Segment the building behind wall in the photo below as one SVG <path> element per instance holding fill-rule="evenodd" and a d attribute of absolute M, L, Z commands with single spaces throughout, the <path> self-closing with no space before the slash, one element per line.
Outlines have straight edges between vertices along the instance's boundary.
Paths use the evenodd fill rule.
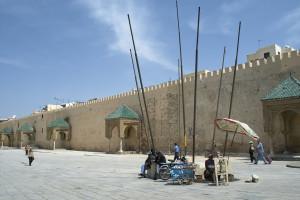
<path fill-rule="evenodd" d="M 47 138 L 50 123 L 58 119 L 64 119 L 70 126 L 70 138 L 66 143 L 66 148 L 81 150 L 103 151 L 108 152 L 111 144 L 115 142 L 119 143 L 120 135 L 136 135 L 136 150 L 146 151 L 148 147 L 145 142 L 146 138 L 145 128 L 141 126 L 133 129 L 128 128 L 111 130 L 115 136 L 108 138 L 105 133 L 106 117 L 122 105 L 126 105 L 141 116 L 137 93 L 135 90 L 111 96 L 93 100 L 72 106 L 34 114 L 29 116 L 0 123 L 0 129 L 11 127 L 14 131 L 14 138 L 13 145 L 18 146 L 17 130 L 23 123 L 28 123 L 34 127 L 34 144 L 42 148 L 53 148 L 53 138 Z M 267 151 L 272 150 L 276 153 L 284 152 L 284 135 L 280 130 L 281 128 L 267 130 L 263 121 L 271 119 L 264 117 L 262 99 L 274 88 L 289 77 L 291 72 L 294 77 L 300 79 L 300 55 L 298 51 L 286 51 L 288 52 L 272 55 L 266 58 L 260 56 L 255 58 L 254 61 L 243 64 L 239 64 L 237 69 L 235 94 L 233 100 L 232 117 L 246 123 L 260 136 L 266 147 Z M 145 89 L 151 125 L 156 148 L 165 152 L 169 152 L 175 142 L 182 144 L 183 140 L 182 110 L 178 104 L 179 100 L 178 89 L 180 81 L 175 80 L 144 88 Z M 211 71 L 205 71 L 198 74 L 198 97 L 196 131 L 196 153 L 202 153 L 211 147 L 218 88 L 221 70 Z M 192 136 L 189 132 L 192 122 L 194 77 L 188 74 L 184 79 L 185 98 L 188 151 L 191 152 Z M 233 73 L 233 67 L 226 67 L 223 72 L 223 86 L 221 90 L 219 117 L 227 117 L 230 97 Z M 249 139 L 245 136 L 236 136 L 233 146 L 228 147 L 230 152 L 247 152 Z M 226 133 L 216 130 L 216 143 L 217 149 L 222 150 Z M 300 133 L 299 126 L 293 124 L 293 134 Z M 294 124 L 298 124 L 300 114 L 295 111 Z M 65 136 L 58 127 L 59 140 L 63 140 Z M 230 141 L 233 135 L 228 135 Z M 179 120 L 178 113 L 182 114 Z M 294 141 L 292 145 L 298 145 Z M 277 46 L 273 45 L 275 51 Z M 181 125 L 179 130 L 179 121 Z M 121 132 L 126 130 L 126 133 Z"/>

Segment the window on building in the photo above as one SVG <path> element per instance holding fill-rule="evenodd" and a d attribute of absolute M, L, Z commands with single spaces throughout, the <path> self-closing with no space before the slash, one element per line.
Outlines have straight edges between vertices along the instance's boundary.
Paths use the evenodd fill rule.
<path fill-rule="evenodd" d="M 264 58 L 266 59 L 270 57 L 270 52 L 266 52 L 265 54 L 264 52 Z"/>
<path fill-rule="evenodd" d="M 41 119 L 43 119 L 43 115 L 42 113 Z"/>

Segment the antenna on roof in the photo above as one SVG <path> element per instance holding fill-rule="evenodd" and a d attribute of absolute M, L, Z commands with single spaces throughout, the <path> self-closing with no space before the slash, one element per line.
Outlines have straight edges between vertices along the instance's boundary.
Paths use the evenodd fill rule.
<path fill-rule="evenodd" d="M 261 44 L 262 40 L 260 39 L 257 40 L 258 44 L 258 48 L 261 48 Z"/>

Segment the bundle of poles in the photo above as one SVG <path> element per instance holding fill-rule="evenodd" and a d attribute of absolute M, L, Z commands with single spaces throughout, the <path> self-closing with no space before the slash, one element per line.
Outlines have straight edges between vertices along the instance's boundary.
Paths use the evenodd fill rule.
<path fill-rule="evenodd" d="M 144 89 L 138 57 L 131 23 L 130 16 L 131 15 L 127 14 L 130 31 L 134 53 L 134 56 L 130 48 L 130 53 L 133 70 L 138 97 L 139 105 L 141 113 L 141 123 L 144 128 L 149 149 L 151 148 L 154 152 L 156 151 L 150 119 L 146 101 Z M 182 113 L 183 134 L 184 144 L 184 157 L 187 153 L 187 146 L 186 123 L 185 104 L 184 81 L 183 64 L 182 47 L 180 25 L 179 15 L 178 0 L 176 0 L 177 25 L 178 31 L 179 54 L 178 65 L 178 79 L 180 79 L 179 83 L 178 94 L 179 104 L 181 101 Z M 192 136 L 192 161 L 194 164 L 195 160 L 196 120 L 200 120 L 196 118 L 197 108 L 198 65 L 199 23 L 200 25 L 200 7 L 198 7 L 196 40 L 195 57 L 194 85 L 194 100 L 193 109 Z M 229 119 L 231 117 L 232 105 L 234 93 L 237 66 L 238 60 L 239 42 L 240 36 L 241 22 L 239 22 L 237 45 L 236 50 L 234 70 L 232 84 L 232 88 L 230 97 L 230 101 L 228 117 Z M 222 65 L 220 78 L 218 92 L 217 100 L 216 113 L 215 118 L 219 117 L 218 116 L 220 100 L 220 94 L 222 86 L 222 81 L 224 65 L 226 51 L 226 47 L 224 47 L 222 61 Z M 216 129 L 214 125 L 212 141 L 211 150 L 213 153 L 215 146 L 215 137 Z M 226 133 L 225 140 L 223 155 L 225 156 L 227 147 L 228 133 Z M 180 133 L 180 107 L 179 105 L 178 119 L 179 122 L 178 127 Z M 150 141 L 148 140 L 150 135 Z"/>

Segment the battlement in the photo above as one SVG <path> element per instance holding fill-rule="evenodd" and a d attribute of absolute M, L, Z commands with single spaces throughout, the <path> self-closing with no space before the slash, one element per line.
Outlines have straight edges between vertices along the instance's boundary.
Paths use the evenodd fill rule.
<path fill-rule="evenodd" d="M 296 51 L 288 52 L 281 55 L 272 56 L 267 59 L 260 59 L 253 62 L 247 62 L 242 64 L 238 64 L 237 71 L 246 70 L 251 70 L 257 67 L 263 67 L 267 65 L 272 65 L 275 63 L 280 63 L 288 60 L 292 58 L 299 57 L 300 59 L 300 53 L 297 49 Z M 77 108 L 84 106 L 88 106 L 92 104 L 105 103 L 127 97 L 137 95 L 137 90 L 133 89 L 133 90 L 106 97 L 101 98 L 80 104 L 76 104 L 72 106 L 53 111 L 48 112 L 54 112 L 61 111 L 66 109 L 70 109 Z M 167 89 L 171 87 L 178 86 L 176 85 L 181 84 L 181 80 L 173 80 L 169 81 L 150 86 L 144 87 L 144 92 L 147 94 L 158 90 Z M 198 73 L 198 77 L 199 81 L 204 81 L 208 79 L 218 79 L 221 73 L 221 69 L 211 71 L 205 71 L 201 73 Z M 190 83 L 194 81 L 194 75 L 190 73 L 190 76 L 184 76 L 184 83 Z M 230 66 L 223 69 L 223 74 L 225 75 L 233 72 L 234 66 Z M 140 91 L 141 93 L 141 88 Z"/>
<path fill-rule="evenodd" d="M 131 90 L 110 96 L 98 98 L 98 99 L 85 102 L 77 104 L 71 106 L 50 111 L 32 114 L 28 116 L 18 119 L 12 120 L 10 121 L 20 120 L 24 120 L 36 116 L 40 116 L 43 114 L 62 112 L 65 110 L 75 109 L 87 107 L 94 104 L 98 104 L 107 103 L 118 100 L 122 98 L 126 98 L 132 96 L 136 96 L 138 92 L 135 88 Z M 281 55 L 272 56 L 267 59 L 260 59 L 253 62 L 247 62 L 242 64 L 238 64 L 237 68 L 237 72 L 242 71 L 253 70 L 256 68 L 276 64 L 276 63 L 281 64 L 295 58 L 300 58 L 300 52 L 297 50 L 290 52 L 284 53 Z M 214 80 L 218 80 L 221 73 L 225 76 L 233 72 L 234 66 L 230 66 L 224 68 L 222 73 L 221 69 L 210 71 L 198 72 L 198 81 Z M 173 80 L 169 81 L 150 86 L 144 87 L 145 94 L 155 92 L 161 90 L 169 89 L 176 86 L 181 83 L 181 80 Z M 184 77 L 184 84 L 190 83 L 194 81 L 194 74 L 190 74 Z M 2 123 L 5 124 L 5 122 Z"/>

